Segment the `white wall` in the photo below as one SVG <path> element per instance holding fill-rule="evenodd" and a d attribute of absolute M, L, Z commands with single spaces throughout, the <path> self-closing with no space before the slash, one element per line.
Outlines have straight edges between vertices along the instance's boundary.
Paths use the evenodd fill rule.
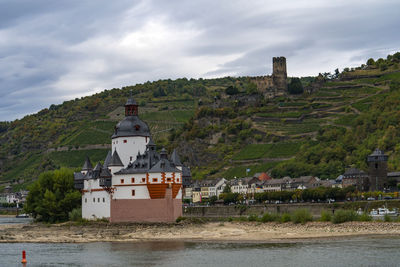
<path fill-rule="evenodd" d="M 114 199 L 150 199 L 150 196 L 148 191 L 147 186 L 133 185 L 129 185 L 131 186 L 116 186 L 114 191 L 113 198 Z M 135 196 L 132 196 L 132 190 L 135 190 Z"/>
<path fill-rule="evenodd" d="M 146 184 L 146 173 L 140 174 L 134 174 L 114 175 L 112 178 L 112 186 L 115 188 L 113 196 L 113 199 L 148 199 L 150 198 L 148 190 Z M 135 190 L 135 196 L 132 196 L 132 190 Z M 132 178 L 134 178 L 134 183 L 132 183 Z M 121 183 L 121 179 L 125 180 Z M 145 179 L 143 183 L 143 178 Z"/>
<path fill-rule="evenodd" d="M 99 179 L 89 180 L 84 180 L 84 190 L 88 190 L 82 196 L 82 218 L 89 219 L 106 218 L 110 218 L 110 195 L 99 186 Z M 100 190 L 102 191 L 95 191 Z"/>
<path fill-rule="evenodd" d="M 125 168 L 127 166 L 129 162 L 132 162 L 136 160 L 137 155 L 140 150 L 141 155 L 145 152 L 147 143 L 149 142 L 149 137 L 135 136 L 133 137 L 120 137 L 112 139 L 112 153 L 113 153 L 115 149 L 116 149 Z M 124 143 L 124 140 L 126 140 L 126 143 Z"/>

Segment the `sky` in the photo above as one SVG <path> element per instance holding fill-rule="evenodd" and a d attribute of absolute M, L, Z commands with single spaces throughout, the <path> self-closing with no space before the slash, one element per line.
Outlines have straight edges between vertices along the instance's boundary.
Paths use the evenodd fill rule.
<path fill-rule="evenodd" d="M 385 57 L 400 50 L 400 35 L 398 29 L 400 25 L 400 0 L 262 0 L 171 0 L 165 1 L 114 0 L 0 0 L 0 121 L 10 121 L 62 102 L 113 88 L 162 79 L 191 78 L 211 78 L 229 76 L 246 76 L 269 75 L 272 71 L 272 56 L 286 56 L 288 76 L 316 76 L 320 72 L 334 72 L 335 68 L 357 67 L 369 58 Z"/>

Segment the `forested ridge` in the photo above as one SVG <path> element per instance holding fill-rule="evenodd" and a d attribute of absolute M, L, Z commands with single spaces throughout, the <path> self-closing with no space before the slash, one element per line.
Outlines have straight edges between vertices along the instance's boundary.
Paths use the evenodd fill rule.
<path fill-rule="evenodd" d="M 122 107 L 131 91 L 139 104 L 141 118 L 148 123 L 159 147 L 164 146 L 171 151 L 176 146 L 184 163 L 190 166 L 195 178 L 245 176 L 261 171 L 269 171 L 273 177 L 308 175 L 316 175 L 323 178 L 334 178 L 350 166 L 366 168 L 365 157 L 377 147 L 383 149 L 389 156 L 389 170 L 400 170 L 400 131 L 398 126 L 400 121 L 400 75 L 399 70 L 400 52 L 383 59 L 368 60 L 365 65 L 352 69 L 346 68 L 343 72 L 325 73 L 315 77 L 300 78 L 304 88 L 304 93 L 267 99 L 259 92 L 249 77 L 210 79 L 191 79 L 163 80 L 108 90 L 89 96 L 54 105 L 35 114 L 10 122 L 0 122 L 0 191 L 9 183 L 16 191 L 35 180 L 41 172 L 62 167 L 77 168 L 82 164 L 85 155 L 90 155 L 93 161 L 103 160 L 108 148 L 114 125 L 124 116 Z"/>

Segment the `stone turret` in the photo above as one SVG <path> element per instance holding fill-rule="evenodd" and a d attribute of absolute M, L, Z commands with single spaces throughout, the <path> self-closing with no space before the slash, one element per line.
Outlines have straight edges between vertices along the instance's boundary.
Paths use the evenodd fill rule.
<path fill-rule="evenodd" d="M 376 190 L 382 191 L 388 187 L 387 168 L 387 166 L 388 156 L 384 154 L 385 153 L 377 148 L 372 154 L 367 157 L 367 161 L 369 166 L 369 186 L 370 184 L 369 190 L 372 191 L 378 191 Z"/>
<path fill-rule="evenodd" d="M 286 62 L 286 58 L 282 56 L 283 57 L 273 57 L 273 74 L 272 72 L 273 86 L 278 90 L 282 90 L 287 93 L 287 73 Z"/>

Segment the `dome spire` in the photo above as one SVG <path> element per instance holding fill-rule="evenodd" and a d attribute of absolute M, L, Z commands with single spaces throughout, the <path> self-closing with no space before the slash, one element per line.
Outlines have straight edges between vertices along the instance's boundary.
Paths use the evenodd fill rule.
<path fill-rule="evenodd" d="M 125 115 L 128 116 L 137 116 L 138 114 L 138 105 L 136 101 L 134 99 L 132 95 L 132 90 L 130 90 L 130 96 L 127 101 L 125 105 Z"/>

